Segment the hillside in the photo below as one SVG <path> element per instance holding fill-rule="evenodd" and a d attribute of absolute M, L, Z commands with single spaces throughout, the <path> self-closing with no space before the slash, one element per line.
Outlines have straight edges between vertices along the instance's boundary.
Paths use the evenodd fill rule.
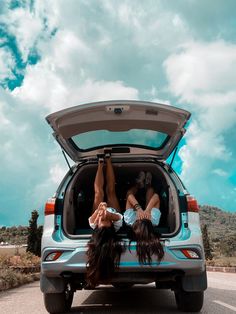
<path fill-rule="evenodd" d="M 28 227 L 26 226 L 18 226 L 6 227 L 4 226 L 0 228 L 0 243 L 6 243 L 18 245 L 26 244 L 27 242 L 28 231 Z"/>
<path fill-rule="evenodd" d="M 202 229 L 205 224 L 207 227 L 208 235 L 212 254 L 214 260 L 218 260 L 217 262 L 219 265 L 219 259 L 223 259 L 223 264 L 227 263 L 235 266 L 236 260 L 236 228 L 235 230 L 236 222 L 236 213 L 231 213 L 223 211 L 216 207 L 205 205 L 200 207 L 200 218 Z"/>
<path fill-rule="evenodd" d="M 236 234 L 236 213 L 231 213 L 223 211 L 219 208 L 207 205 L 202 205 L 204 206 L 200 206 L 200 219 L 202 227 L 205 223 L 206 224 L 208 228 L 209 235 L 212 241 L 218 241 L 222 239 L 222 237 L 234 235 Z"/>

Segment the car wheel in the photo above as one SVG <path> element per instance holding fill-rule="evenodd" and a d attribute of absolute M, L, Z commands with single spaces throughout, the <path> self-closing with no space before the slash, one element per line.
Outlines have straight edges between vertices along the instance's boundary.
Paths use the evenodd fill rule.
<path fill-rule="evenodd" d="M 175 297 L 177 308 L 182 311 L 187 312 L 199 312 L 201 309 L 203 305 L 204 296 L 204 292 L 203 291 L 191 292 L 187 292 L 183 290 L 178 290 L 176 291 L 175 292 Z"/>
<path fill-rule="evenodd" d="M 45 307 L 49 313 L 53 314 L 62 313 L 70 311 L 73 300 L 74 292 L 71 288 L 72 287 L 68 284 L 65 289 L 64 292 L 60 293 L 44 293 L 44 301 Z"/>

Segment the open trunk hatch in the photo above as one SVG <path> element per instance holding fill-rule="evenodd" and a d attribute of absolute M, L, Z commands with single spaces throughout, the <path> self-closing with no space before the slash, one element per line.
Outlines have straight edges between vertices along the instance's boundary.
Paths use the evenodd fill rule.
<path fill-rule="evenodd" d="M 56 112 L 47 116 L 46 119 L 54 131 L 54 136 L 61 146 L 75 162 L 83 158 L 96 155 L 102 152 L 106 148 L 108 149 L 121 148 L 130 155 L 153 156 L 163 160 L 167 159 L 185 132 L 184 127 L 191 114 L 187 111 L 167 105 L 141 101 L 121 100 L 123 101 L 108 101 L 85 104 L 73 107 Z"/>

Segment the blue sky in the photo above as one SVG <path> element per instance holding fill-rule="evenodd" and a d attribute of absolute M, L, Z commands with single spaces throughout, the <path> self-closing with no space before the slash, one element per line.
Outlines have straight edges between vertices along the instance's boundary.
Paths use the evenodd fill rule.
<path fill-rule="evenodd" d="M 236 1 L 211 0 L 141 1 L 117 1 L 113 0 L 83 1 L 24 0 L 20 1 L 0 0 L 0 143 L 1 147 L 0 162 L 0 225 L 27 225 L 32 209 L 38 209 L 42 217 L 45 200 L 53 194 L 63 176 L 67 170 L 67 166 L 59 148 L 51 135 L 51 131 L 44 118 L 47 114 L 68 107 L 92 101 L 115 99 L 136 99 L 153 101 L 170 104 L 190 111 L 192 115 L 185 137 L 174 163 L 174 167 L 192 194 L 196 196 L 200 204 L 207 204 L 217 206 L 227 211 L 236 212 L 236 88 Z"/>

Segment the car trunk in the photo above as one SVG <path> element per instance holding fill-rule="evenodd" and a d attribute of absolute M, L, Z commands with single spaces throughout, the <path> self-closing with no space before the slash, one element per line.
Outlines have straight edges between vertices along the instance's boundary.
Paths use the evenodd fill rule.
<path fill-rule="evenodd" d="M 116 191 L 122 212 L 125 210 L 126 198 L 126 194 L 129 188 L 133 185 L 138 174 L 141 170 L 146 171 L 150 171 L 152 174 L 152 184 L 155 190 L 159 194 L 160 200 L 160 205 L 161 217 L 159 225 L 155 227 L 157 232 L 161 233 L 162 236 L 170 236 L 176 233 L 180 226 L 180 218 L 178 198 L 176 188 L 161 164 L 162 163 L 157 164 L 154 160 L 146 161 L 117 161 L 113 161 L 113 165 L 116 179 Z M 79 166 L 77 171 L 68 185 L 65 194 L 63 209 L 63 228 L 65 233 L 71 238 L 88 237 L 91 235 L 92 231 L 88 223 L 88 219 L 92 211 L 94 195 L 94 189 L 93 185 L 97 168 L 97 162 L 87 162 L 81 166 Z M 145 191 L 140 190 L 138 197 L 140 204 L 144 203 Z M 127 236 L 127 229 L 124 225 L 119 231 L 119 234 L 125 237 Z"/>

